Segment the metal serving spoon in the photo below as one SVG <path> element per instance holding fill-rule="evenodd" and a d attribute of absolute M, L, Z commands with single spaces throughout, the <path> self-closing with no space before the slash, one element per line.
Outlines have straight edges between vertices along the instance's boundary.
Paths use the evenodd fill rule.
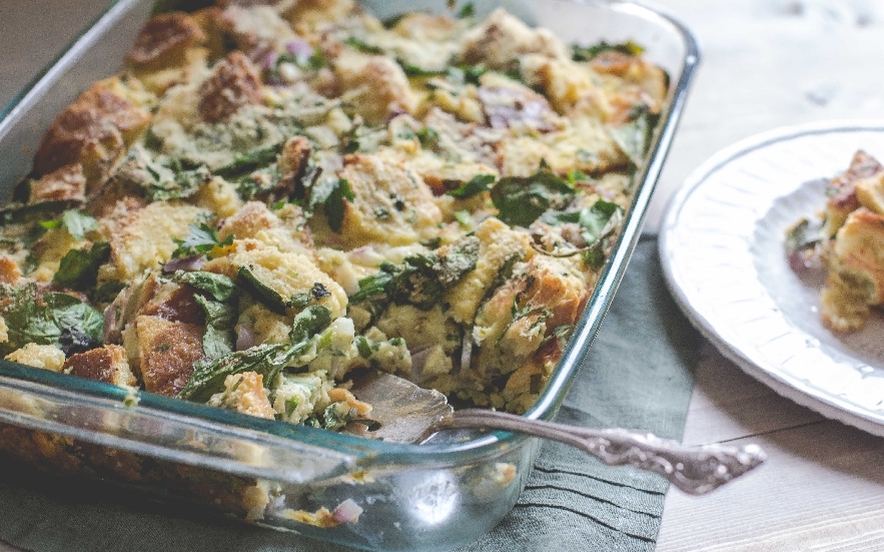
<path fill-rule="evenodd" d="M 454 410 L 441 392 L 421 388 L 406 379 L 384 373 L 373 373 L 357 379 L 351 391 L 359 399 L 372 405 L 373 409 L 366 417 L 351 422 L 344 431 L 399 443 L 421 443 L 437 432 L 448 429 L 489 429 L 510 431 L 563 442 L 583 450 L 609 465 L 628 465 L 662 475 L 684 492 L 695 495 L 705 494 L 757 467 L 767 458 L 763 450 L 755 444 L 738 447 L 717 444 L 689 447 L 672 440 L 661 439 L 649 433 L 623 429 L 592 429 L 529 419 L 509 413 L 477 409 Z"/>

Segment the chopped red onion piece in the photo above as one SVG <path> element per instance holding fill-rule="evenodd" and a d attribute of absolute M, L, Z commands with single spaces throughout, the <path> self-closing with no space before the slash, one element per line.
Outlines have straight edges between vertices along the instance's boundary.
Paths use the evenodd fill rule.
<path fill-rule="evenodd" d="M 300 58 L 308 59 L 313 55 L 313 49 L 305 40 L 293 40 L 286 43 L 286 48 L 289 53 Z"/>
<path fill-rule="evenodd" d="M 261 59 L 260 66 L 265 71 L 269 71 L 275 68 L 277 62 L 279 57 L 278 53 L 272 50 L 270 50 L 265 53 Z"/>
<path fill-rule="evenodd" d="M 188 257 L 176 258 L 172 259 L 164 264 L 161 270 L 168 275 L 179 270 L 190 271 L 196 271 L 201 269 L 205 261 L 204 257 L 197 255 Z"/>
<path fill-rule="evenodd" d="M 425 347 L 411 351 L 412 367 L 411 371 L 412 377 L 415 381 L 419 380 L 432 350 L 430 347 Z"/>
<path fill-rule="evenodd" d="M 236 334 L 237 336 L 235 346 L 236 350 L 240 351 L 248 349 L 255 345 L 255 337 L 254 333 L 250 327 L 243 325 L 236 325 Z"/>
<path fill-rule="evenodd" d="M 469 327 L 464 333 L 462 345 L 460 364 L 460 370 L 470 369 L 471 364 L 471 357 L 473 345 L 471 329 Z"/>
<path fill-rule="evenodd" d="M 357 522 L 359 517 L 364 510 L 356 502 L 351 499 L 347 499 L 337 506 L 332 513 L 332 517 L 337 521 L 341 523 L 353 523 Z"/>

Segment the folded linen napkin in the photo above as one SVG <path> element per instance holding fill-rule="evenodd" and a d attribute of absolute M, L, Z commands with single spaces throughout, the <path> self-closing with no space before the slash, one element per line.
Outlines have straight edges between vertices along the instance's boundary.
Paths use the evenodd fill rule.
<path fill-rule="evenodd" d="M 655 238 L 643 237 L 606 320 L 557 418 L 562 423 L 600 427 L 614 426 L 643 429 L 668 438 L 680 438 L 692 387 L 692 370 L 696 364 L 700 338 L 680 312 L 666 291 L 659 266 Z M 107 492 L 78 481 L 62 487 L 33 478 L 23 479 L 0 469 L 0 540 L 35 552 L 93 550 L 220 552 L 249 550 L 267 552 L 326 552 L 347 550 L 342 546 L 303 539 L 299 542 L 287 535 L 193 514 L 184 508 L 130 502 L 120 491 Z M 628 552 L 654 550 L 668 483 L 659 476 L 624 467 L 611 468 L 568 446 L 550 442 L 545 444 L 527 485 L 514 509 L 492 532 L 458 552 L 535 551 Z"/>

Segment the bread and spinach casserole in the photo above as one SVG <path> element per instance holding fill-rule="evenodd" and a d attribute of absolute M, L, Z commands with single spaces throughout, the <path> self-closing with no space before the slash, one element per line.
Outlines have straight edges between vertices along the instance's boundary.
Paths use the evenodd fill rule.
<path fill-rule="evenodd" d="M 384 370 L 444 392 L 456 401 L 522 412 L 532 405 L 556 363 L 604 263 L 630 198 L 632 179 L 667 93 L 667 74 L 644 59 L 635 43 L 568 46 L 546 30 L 531 28 L 501 9 L 479 19 L 469 4 L 451 6 L 447 16 L 416 12 L 382 22 L 349 0 L 300 0 L 275 3 L 222 3 L 196 11 L 156 14 L 139 33 L 120 74 L 93 84 L 55 119 L 36 151 L 32 174 L 16 188 L 14 200 L 2 209 L 0 248 L 0 353 L 15 362 L 294 423 L 334 429 L 371 409 L 348 390 L 351 376 L 361 370 Z"/>
<path fill-rule="evenodd" d="M 820 312 L 823 323 L 829 328 L 838 332 L 851 332 L 863 329 L 872 313 L 872 309 L 884 306 L 884 165 L 866 151 L 858 150 L 854 154 L 846 170 L 826 180 L 824 207 L 818 216 L 801 219 L 787 231 L 786 246 L 789 262 L 795 270 L 821 265 L 827 274 L 820 295 Z"/>

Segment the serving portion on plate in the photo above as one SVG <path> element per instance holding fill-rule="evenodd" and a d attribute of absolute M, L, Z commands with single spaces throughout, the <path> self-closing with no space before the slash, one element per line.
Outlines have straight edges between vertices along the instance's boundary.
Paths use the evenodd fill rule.
<path fill-rule="evenodd" d="M 878 159 L 884 152 L 884 122 L 834 121 L 781 129 L 752 137 L 718 153 L 696 170 L 670 204 L 661 230 L 660 253 L 668 283 L 682 309 L 724 355 L 781 394 L 828 416 L 884 436 L 884 315 L 874 308 L 868 313 L 864 327 L 849 333 L 827 321 L 821 296 L 827 278 L 826 267 L 818 259 L 795 255 L 796 224 L 802 219 L 817 220 L 827 203 L 826 193 L 838 182 L 859 149 Z"/>

